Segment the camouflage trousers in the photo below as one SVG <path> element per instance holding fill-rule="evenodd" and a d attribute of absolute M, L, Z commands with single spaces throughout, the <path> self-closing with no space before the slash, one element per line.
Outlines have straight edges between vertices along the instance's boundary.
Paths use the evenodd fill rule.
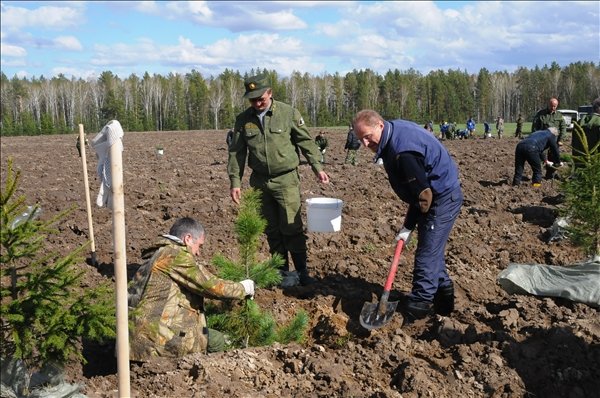
<path fill-rule="evenodd" d="M 321 161 L 321 163 L 325 163 L 326 161 L 325 155 L 326 151 L 326 149 L 320 149 L 321 157 L 320 163 Z"/>
<path fill-rule="evenodd" d="M 347 152 L 344 164 L 348 164 L 357 165 L 357 160 L 356 158 L 357 154 L 357 150 L 349 149 Z"/>

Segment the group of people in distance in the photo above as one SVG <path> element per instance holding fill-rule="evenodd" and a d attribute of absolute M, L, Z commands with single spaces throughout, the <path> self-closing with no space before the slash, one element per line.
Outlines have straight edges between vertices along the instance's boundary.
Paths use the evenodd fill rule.
<path fill-rule="evenodd" d="M 358 164 L 357 156 L 357 152 L 361 145 L 359 140 L 357 139 L 356 134 L 351 123 L 348 131 L 346 140 L 344 148 L 346 151 L 346 156 L 343 164 L 350 164 L 354 166 Z M 327 149 L 329 145 L 329 142 L 325 134 L 321 129 L 315 138 L 315 143 L 321 154 L 321 163 L 326 163 L 325 156 Z"/>
<path fill-rule="evenodd" d="M 458 167 L 445 146 L 432 134 L 425 134 L 422 126 L 407 120 L 386 120 L 375 110 L 365 109 L 355 115 L 349 130 L 346 146 L 347 151 L 356 151 L 361 144 L 375 153 L 374 161 L 382 163 L 393 191 L 408 207 L 405 217 L 395 236 L 396 240 L 410 241 L 413 231 L 418 231 L 411 290 L 404 301 L 402 311 L 406 323 L 435 314 L 449 316 L 454 309 L 454 283 L 446 268 L 445 249 L 450 232 L 461 210 L 463 199 Z M 246 165 L 250 168 L 249 186 L 261 192 L 261 212 L 267 223 L 265 233 L 270 253 L 280 255 L 285 262 L 281 271 L 287 271 L 293 265 L 299 276 L 300 285 L 309 286 L 318 282 L 310 273 L 307 255 L 307 240 L 301 216 L 301 201 L 298 150 L 305 157 L 318 182 L 326 185 L 331 181 L 324 169 L 327 140 L 322 133 L 313 140 L 299 110 L 274 98 L 268 74 L 245 78 L 245 97 L 249 102 L 249 107 L 237 116 L 234 127 L 227 135 L 228 155 L 227 169 L 232 202 L 239 204 L 242 196 L 242 179 Z M 226 342 L 222 333 L 208 328 L 204 314 L 204 297 L 220 299 L 243 299 L 254 295 L 254 282 L 249 279 L 238 282 L 224 280 L 212 274 L 199 260 L 200 249 L 204 242 L 206 233 L 201 223 L 189 216 L 175 221 L 168 234 L 162 236 L 138 270 L 129 288 L 129 304 L 131 308 L 130 351 L 131 360 L 144 361 L 154 357 L 176 357 L 195 352 L 213 352 L 223 350 Z M 559 161 L 555 133 L 560 139 L 560 129 L 548 129 L 547 121 L 556 120 L 543 112 L 540 116 L 542 123 L 530 137 L 521 141 L 518 147 L 518 160 L 535 164 L 533 152 L 551 146 L 553 162 Z M 598 132 L 600 115 L 595 114 L 590 122 Z M 600 112 L 600 98 L 594 102 L 594 112 Z M 521 180 L 522 166 L 518 175 L 516 170 L 514 183 Z M 354 164 L 356 159 L 349 155 L 346 160 Z M 534 184 L 539 176 L 534 168 Z"/>

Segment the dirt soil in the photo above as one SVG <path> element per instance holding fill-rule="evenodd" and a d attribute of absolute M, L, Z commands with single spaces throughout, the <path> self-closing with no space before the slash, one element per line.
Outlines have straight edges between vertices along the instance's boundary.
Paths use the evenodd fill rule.
<path fill-rule="evenodd" d="M 255 298 L 262 308 L 271 310 L 278 320 L 285 321 L 300 308 L 310 315 L 310 328 L 306 343 L 242 349 L 131 366 L 131 390 L 134 397 L 561 397 L 578 398 L 597 396 L 600 389 L 600 322 L 597 308 L 564 299 L 508 294 L 497 284 L 497 275 L 511 263 L 570 265 L 584 260 L 583 252 L 566 241 L 547 243 L 547 230 L 556 218 L 561 201 L 557 183 L 544 180 L 542 188 L 533 189 L 527 180 L 521 187 L 511 187 L 516 138 L 444 141 L 459 167 L 466 199 L 447 246 L 447 265 L 457 290 L 456 310 L 451 317 L 432 317 L 404 327 L 399 311 L 383 328 L 367 331 L 358 323 L 362 304 L 379 300 L 394 251 L 396 234 L 407 208 L 392 192 L 382 167 L 370 162 L 373 155 L 362 147 L 358 166 L 344 165 L 345 130 L 328 130 L 329 146 L 326 169 L 333 184 L 321 187 L 307 164 L 300 165 L 303 199 L 325 196 L 344 200 L 341 231 L 333 233 L 308 232 L 309 266 L 319 281 L 314 287 L 258 289 Z M 191 131 L 183 132 L 125 133 L 123 154 L 125 191 L 127 259 L 129 277 L 140 264 L 141 251 L 169 228 L 176 217 L 193 216 L 204 224 L 208 233 L 202 256 L 208 261 L 215 253 L 238 256 L 233 226 L 237 208 L 230 199 L 226 165 L 225 131 Z M 73 206 L 74 210 L 59 226 L 60 233 L 48 239 L 52 247 L 66 254 L 89 240 L 82 162 L 75 147 L 75 134 L 47 137 L 8 137 L 1 141 L 3 177 L 8 155 L 22 172 L 20 188 L 30 203 L 40 203 L 45 218 Z M 69 382 L 80 384 L 87 397 L 117 397 L 118 387 L 114 345 L 82 345 L 88 364 L 69 364 L 66 375 Z M 111 212 L 92 205 L 98 269 L 82 259 L 86 287 L 114 277 Z M 405 248 L 389 301 L 401 301 L 410 290 L 414 243 Z M 99 188 L 94 151 L 86 149 L 91 196 L 93 204 Z M 155 146 L 164 145 L 164 155 L 157 155 Z M 269 253 L 264 242 L 261 255 Z"/>

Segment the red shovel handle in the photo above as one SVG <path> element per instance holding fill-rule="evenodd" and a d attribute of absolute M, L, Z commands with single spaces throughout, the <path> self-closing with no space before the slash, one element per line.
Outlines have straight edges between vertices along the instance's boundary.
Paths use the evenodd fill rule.
<path fill-rule="evenodd" d="M 383 292 L 385 293 L 390 291 L 393 282 L 395 278 L 395 274 L 396 274 L 400 258 L 404 243 L 404 240 L 400 239 L 397 243 L 392 263 L 385 283 Z"/>

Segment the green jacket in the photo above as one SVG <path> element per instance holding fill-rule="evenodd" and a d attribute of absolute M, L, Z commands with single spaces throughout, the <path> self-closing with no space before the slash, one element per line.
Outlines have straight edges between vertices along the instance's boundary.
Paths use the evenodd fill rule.
<path fill-rule="evenodd" d="M 566 132 L 566 127 L 562 113 L 558 111 L 552 113 L 546 108 L 537 112 L 532 122 L 532 133 L 536 131 L 548 129 L 546 128 L 551 127 L 556 127 L 558 130 L 558 136 L 563 137 Z"/>
<path fill-rule="evenodd" d="M 585 116 L 580 122 L 580 124 L 585 134 L 589 151 L 596 145 L 600 142 L 600 114 L 596 113 L 592 113 Z"/>
<path fill-rule="evenodd" d="M 203 312 L 204 297 L 217 298 L 244 299 L 245 290 L 242 284 L 220 279 L 213 275 L 202 265 L 196 262 L 196 257 L 181 243 L 166 237 L 155 245 L 153 255 L 138 270 L 128 289 L 128 299 L 130 310 L 130 359 L 136 361 L 145 361 L 153 357 L 178 357 L 195 352 L 206 352 L 208 340 L 207 335 L 206 320 Z"/>
<path fill-rule="evenodd" d="M 264 128 L 261 124 L 255 110 L 250 107 L 237 116 L 231 145 L 229 146 L 228 171 L 231 188 L 240 188 L 246 162 L 248 158 L 248 165 L 254 172 L 268 176 L 277 176 L 296 169 L 299 164 L 299 151 L 301 151 L 315 173 L 322 171 L 322 167 L 320 163 L 320 153 L 307 128 L 298 110 L 284 103 L 273 100 L 270 108 L 264 116 Z"/>

